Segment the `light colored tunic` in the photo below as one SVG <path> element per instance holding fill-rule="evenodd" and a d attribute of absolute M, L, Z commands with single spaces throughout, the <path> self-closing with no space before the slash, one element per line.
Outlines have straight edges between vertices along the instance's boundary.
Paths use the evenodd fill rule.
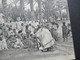
<path fill-rule="evenodd" d="M 26 26 L 21 26 L 22 33 L 25 35 L 26 34 L 25 29 L 26 31 Z"/>
<path fill-rule="evenodd" d="M 0 41 L 0 50 L 7 49 L 8 49 L 7 46 L 7 44 L 5 39 L 4 37 L 2 41 Z"/>
<path fill-rule="evenodd" d="M 31 34 L 34 34 L 34 29 L 31 25 L 30 27 L 29 25 L 28 30 L 31 31 Z"/>
<path fill-rule="evenodd" d="M 54 41 L 55 41 L 52 36 L 50 32 L 47 28 L 41 28 L 37 31 L 36 35 L 40 40 L 40 41 L 43 45 L 44 46 L 43 49 L 48 48 L 54 45 Z"/>

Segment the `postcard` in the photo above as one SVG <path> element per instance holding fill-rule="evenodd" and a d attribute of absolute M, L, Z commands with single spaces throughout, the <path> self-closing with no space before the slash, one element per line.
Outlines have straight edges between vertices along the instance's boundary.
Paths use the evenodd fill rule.
<path fill-rule="evenodd" d="M 74 49 L 73 38 L 70 19 L 69 13 L 67 0 L 0 0 L 0 60 L 71 60 L 75 59 L 75 54 Z"/>

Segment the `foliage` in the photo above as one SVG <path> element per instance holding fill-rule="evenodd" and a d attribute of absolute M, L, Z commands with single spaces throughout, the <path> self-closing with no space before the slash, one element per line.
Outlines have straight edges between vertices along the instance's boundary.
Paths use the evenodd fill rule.
<path fill-rule="evenodd" d="M 7 4 L 6 9 L 6 15 L 9 17 L 13 18 L 15 21 L 17 17 L 26 18 L 26 20 L 28 20 L 33 17 L 35 17 L 35 20 L 39 19 L 40 20 L 44 19 L 49 20 L 52 18 L 53 20 L 57 20 L 57 18 L 62 18 L 61 14 L 61 10 L 66 9 L 67 11 L 67 1 L 65 0 L 14 0 L 11 4 Z M 28 6 L 26 5 L 30 5 L 30 10 L 28 9 L 29 10 L 25 10 L 25 5 Z M 36 9 L 35 7 L 36 11 L 34 11 L 34 5 L 35 6 L 34 2 L 38 4 L 38 6 Z M 0 11 L 4 9 L 2 8 L 0 8 Z M 24 17 L 20 17 L 23 15 L 26 15 Z M 67 16 L 67 12 L 66 15 L 64 16 Z M 20 5 L 19 6 L 19 4 L 20 4 Z M 33 14 L 33 15 L 32 16 L 32 14 Z M 63 13 L 63 15 L 64 15 L 64 14 Z"/>

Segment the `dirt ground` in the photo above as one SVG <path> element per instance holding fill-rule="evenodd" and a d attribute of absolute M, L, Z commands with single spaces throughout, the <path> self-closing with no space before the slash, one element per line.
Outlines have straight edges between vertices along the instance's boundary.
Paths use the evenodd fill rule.
<path fill-rule="evenodd" d="M 48 52 L 34 51 L 28 51 L 28 49 L 12 49 L 8 50 L 0 51 L 0 60 L 53 60 L 51 59 L 60 60 L 65 60 L 74 59 L 74 52 L 72 40 L 70 37 L 66 42 L 60 41 L 54 42 L 56 43 L 53 51 Z"/>
<path fill-rule="evenodd" d="M 28 51 L 28 49 L 12 49 L 8 50 L 0 51 L 0 60 L 66 60 L 75 59 L 74 51 L 73 40 L 72 38 L 68 38 L 68 41 L 67 39 L 64 43 L 62 39 L 61 37 L 60 39 L 60 40 L 55 42 L 54 50 L 49 52 L 33 51 Z M 61 31 L 61 29 L 59 29 L 58 28 L 58 32 L 62 32 Z M 61 28 L 62 24 L 61 26 L 61 22 L 59 23 L 60 25 L 59 24 L 60 27 Z M 63 34 L 60 33 L 60 36 L 63 37 L 61 35 Z"/>

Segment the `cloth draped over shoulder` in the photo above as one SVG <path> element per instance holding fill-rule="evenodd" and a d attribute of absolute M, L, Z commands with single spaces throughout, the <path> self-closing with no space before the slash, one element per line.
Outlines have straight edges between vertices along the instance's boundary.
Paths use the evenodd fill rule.
<path fill-rule="evenodd" d="M 53 46 L 55 41 L 52 36 L 50 32 L 47 28 L 40 28 L 36 33 L 36 35 L 39 39 L 41 43 L 42 43 L 44 47 L 42 48 L 47 48 Z"/>

